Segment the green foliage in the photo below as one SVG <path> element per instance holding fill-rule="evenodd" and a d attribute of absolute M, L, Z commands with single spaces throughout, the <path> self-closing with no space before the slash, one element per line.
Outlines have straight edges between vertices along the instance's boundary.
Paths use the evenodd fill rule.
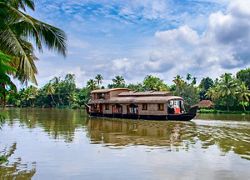
<path fill-rule="evenodd" d="M 151 75 L 147 75 L 149 76 L 146 76 L 143 82 L 143 88 L 147 91 L 153 90 L 156 91 L 167 91 L 169 89 L 167 85 L 164 82 L 164 81 L 157 77 Z"/>
<path fill-rule="evenodd" d="M 203 78 L 200 83 L 199 85 L 200 91 L 199 96 L 200 94 L 200 100 L 209 99 L 209 98 L 206 94 L 209 88 L 213 86 L 214 84 L 213 80 L 211 78 L 207 77 L 205 78 Z"/>
<path fill-rule="evenodd" d="M 125 81 L 123 76 L 114 76 L 116 77 L 112 79 L 112 84 L 109 84 L 108 87 L 111 88 L 125 88 Z"/>
<path fill-rule="evenodd" d="M 102 83 L 103 77 L 101 74 L 97 74 L 95 78 L 96 82 L 98 86 L 99 88 Z"/>
<path fill-rule="evenodd" d="M 0 51 L 0 99 L 2 102 L 2 106 L 5 107 L 6 100 L 6 96 L 12 92 L 12 91 L 16 91 L 16 87 L 14 83 L 12 81 L 8 74 L 10 72 L 14 72 L 17 70 L 10 65 L 10 61 L 11 57 L 9 56 L 8 56 Z"/>
<path fill-rule="evenodd" d="M 143 85 L 144 84 L 138 83 L 136 84 L 131 84 L 127 85 L 127 88 L 133 91 L 139 91 L 140 92 L 145 91 L 145 89 Z"/>
<path fill-rule="evenodd" d="M 0 10 L 1 8 L 0 17 L 0 50 L 6 54 L 12 56 L 11 61 L 11 66 L 17 69 L 17 71 L 8 73 L 12 74 L 22 82 L 32 81 L 32 82 L 36 83 L 36 79 L 35 76 L 37 72 L 37 69 L 35 65 L 37 58 L 34 53 L 34 45 L 38 50 L 42 51 L 44 46 L 51 50 L 54 50 L 61 54 L 65 56 L 66 52 L 66 37 L 65 33 L 61 30 L 48 24 L 38 20 L 27 14 L 25 10 L 29 9 L 33 12 L 35 9 L 34 0 L 0 0 Z"/>
<path fill-rule="evenodd" d="M 0 164 L 4 163 L 8 161 L 8 158 L 6 156 L 2 155 L 0 155 Z"/>
<path fill-rule="evenodd" d="M 246 111 L 245 107 L 249 105 L 250 93 L 248 89 L 244 83 L 238 79 L 237 79 L 231 74 L 225 73 L 215 82 L 214 86 L 209 88 L 206 94 L 209 97 L 215 102 L 215 106 L 219 107 L 220 106 L 224 106 L 228 109 L 226 110 L 229 111 L 231 106 L 232 107 L 237 106 L 237 105 L 241 105 L 242 106 L 244 111 Z"/>
<path fill-rule="evenodd" d="M 189 108 L 193 105 L 197 104 L 199 101 L 199 93 L 198 89 L 193 82 L 190 83 L 185 81 L 181 76 L 177 75 L 174 79 L 173 82 L 175 83 L 174 92 L 173 90 L 174 95 L 181 96 L 185 100 L 184 102 L 186 107 Z M 192 76 L 190 75 L 192 74 L 188 74 L 186 79 L 188 80 L 188 79 L 190 80 Z"/>
<path fill-rule="evenodd" d="M 0 129 L 3 123 L 4 123 L 6 118 L 6 114 L 4 112 L 0 112 Z"/>
<path fill-rule="evenodd" d="M 250 89 L 250 68 L 246 68 L 248 69 L 240 70 L 239 73 L 238 71 L 236 75 L 237 79 L 241 80 L 243 82 L 247 85 L 248 89 Z"/>
<path fill-rule="evenodd" d="M 183 97 L 187 108 L 191 107 L 199 102 L 201 93 L 204 93 L 204 98 L 212 100 L 216 110 L 237 110 L 249 111 L 250 106 L 249 102 L 250 96 L 249 90 L 245 83 L 230 74 L 225 73 L 214 81 L 210 77 L 203 78 L 198 87 L 196 84 L 196 78 L 189 74 L 186 76 L 189 77 L 185 79 L 178 75 L 173 80 L 174 84 L 169 87 L 165 84 L 163 80 L 157 77 L 149 75 L 145 77 L 143 82 L 141 83 L 130 84 L 126 85 L 123 76 L 116 76 L 112 79 L 112 83 L 108 85 L 108 88 L 126 87 L 134 91 L 164 91 L 168 90 L 172 92 L 172 94 Z M 76 88 L 75 77 L 73 74 L 67 74 L 64 78 L 56 77 L 50 80 L 49 82 L 39 89 L 37 87 L 31 86 L 21 90 L 17 93 L 11 93 L 7 95 L 8 103 L 16 106 L 27 107 L 56 107 L 60 108 L 67 107 L 75 109 L 84 107 L 84 106 L 89 100 L 91 91 L 100 88 L 102 79 L 102 75 L 98 75 L 93 79 L 88 80 L 86 87 L 80 88 Z M 99 78 L 99 84 L 97 83 Z"/>
<path fill-rule="evenodd" d="M 91 91 L 97 89 L 98 89 L 98 87 L 97 82 L 93 79 L 91 79 L 87 81 L 87 88 L 91 90 Z"/>
<path fill-rule="evenodd" d="M 27 107 L 66 107 L 79 108 L 85 104 L 89 100 L 90 92 L 91 90 L 87 88 L 77 89 L 75 83 L 75 76 L 72 74 L 67 74 L 64 79 L 63 79 L 56 77 L 52 79 L 46 84 L 41 88 L 40 89 L 36 88 L 38 87 L 30 86 L 24 89 L 22 89 L 17 93 L 14 94 L 10 96 L 8 96 L 8 104 L 11 104 L 16 106 Z"/>
<path fill-rule="evenodd" d="M 14 153 L 16 149 L 16 143 L 15 143 L 7 150 L 9 151 L 4 150 L 3 155 L 0 155 L 0 165 L 3 163 L 7 162 L 9 157 L 14 154 Z"/>
<path fill-rule="evenodd" d="M 228 111 L 213 109 L 199 109 L 199 111 L 197 112 L 201 113 L 205 113 L 220 114 L 244 114 L 242 115 L 246 114 L 250 114 L 250 111 L 247 111 L 243 113 L 242 111 Z"/>

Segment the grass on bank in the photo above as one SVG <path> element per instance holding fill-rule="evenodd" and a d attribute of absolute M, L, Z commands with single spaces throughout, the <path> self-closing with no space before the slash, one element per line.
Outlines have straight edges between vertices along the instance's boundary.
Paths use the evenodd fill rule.
<path fill-rule="evenodd" d="M 250 111 L 244 111 L 246 112 L 242 111 L 227 111 L 223 110 L 209 109 L 200 109 L 199 108 L 198 113 L 204 113 L 219 114 L 244 114 L 242 115 L 246 114 L 250 114 Z"/>
<path fill-rule="evenodd" d="M 8 158 L 6 156 L 2 155 L 0 155 L 0 164 L 2 164 L 8 161 Z"/>

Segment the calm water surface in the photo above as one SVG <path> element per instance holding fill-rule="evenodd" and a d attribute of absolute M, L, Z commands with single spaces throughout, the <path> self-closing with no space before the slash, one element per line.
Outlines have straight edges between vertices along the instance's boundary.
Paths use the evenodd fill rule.
<path fill-rule="evenodd" d="M 76 110 L 26 109 L 10 109 L 8 112 L 8 119 L 0 131 L 0 152 L 10 155 L 9 162 L 0 166 L 0 179 L 93 179 L 181 179 L 250 179 L 250 116 L 232 115 L 199 115 L 196 119 L 189 122 L 170 122 L 127 120 L 101 119 L 88 118 L 84 111 Z"/>

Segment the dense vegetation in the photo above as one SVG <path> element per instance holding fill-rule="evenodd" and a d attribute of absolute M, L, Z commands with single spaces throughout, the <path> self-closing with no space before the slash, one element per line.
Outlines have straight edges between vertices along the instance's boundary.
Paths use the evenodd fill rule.
<path fill-rule="evenodd" d="M 107 85 L 107 87 L 102 85 L 103 77 L 99 73 L 94 79 L 90 79 L 83 88 L 77 88 L 75 82 L 75 76 L 72 74 L 67 74 L 64 79 L 57 77 L 52 79 L 42 87 L 38 88 L 34 86 L 30 86 L 24 89 L 19 90 L 17 93 L 13 92 L 8 93 L 7 100 L 7 104 L 22 107 L 63 107 L 80 108 L 89 100 L 91 91 L 95 89 L 125 87 L 135 91 L 148 91 L 152 90 L 159 91 L 171 91 L 173 95 L 184 97 L 187 108 L 197 103 L 201 100 L 213 100 L 215 109 L 231 111 L 235 110 L 244 111 L 249 110 L 249 105 L 250 91 L 248 87 L 249 80 L 249 76 L 245 78 L 250 71 L 250 67 L 249 69 L 239 71 L 236 76 L 226 73 L 214 80 L 208 77 L 202 79 L 199 85 L 196 81 L 196 78 L 189 74 L 188 73 L 185 79 L 178 75 L 173 80 L 173 85 L 169 86 L 161 79 L 155 76 L 149 75 L 144 78 L 143 82 L 134 84 L 126 84 L 125 79 L 121 76 L 117 76 L 112 79 L 112 83 Z"/>
<path fill-rule="evenodd" d="M 48 24 L 38 20 L 28 15 L 26 12 L 27 9 L 34 11 L 35 9 L 35 5 L 33 0 L 0 0 L 0 61 L 0 99 L 4 104 L 6 101 L 6 95 L 12 91 L 16 91 L 15 85 L 12 81 L 11 77 L 15 78 L 19 80 L 23 83 L 32 82 L 35 84 L 37 83 L 35 75 L 37 74 L 37 70 L 35 62 L 38 59 L 35 55 L 35 48 L 41 52 L 45 46 L 49 49 L 54 50 L 61 54 L 65 56 L 66 54 L 66 37 L 65 33 L 61 30 Z"/>

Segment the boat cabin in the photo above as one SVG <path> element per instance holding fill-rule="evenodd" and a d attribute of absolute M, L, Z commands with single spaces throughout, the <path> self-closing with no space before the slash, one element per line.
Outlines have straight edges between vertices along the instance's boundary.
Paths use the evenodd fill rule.
<path fill-rule="evenodd" d="M 184 103 L 182 98 L 177 96 L 173 96 L 168 92 L 153 91 L 141 92 L 137 92 L 131 91 L 126 88 L 115 88 L 111 89 L 103 89 L 95 90 L 91 92 L 91 98 L 88 104 L 90 108 L 89 111 L 91 115 L 100 116 L 128 118 L 149 118 L 147 117 L 160 118 L 165 117 L 170 114 L 181 114 L 185 113 Z"/>

